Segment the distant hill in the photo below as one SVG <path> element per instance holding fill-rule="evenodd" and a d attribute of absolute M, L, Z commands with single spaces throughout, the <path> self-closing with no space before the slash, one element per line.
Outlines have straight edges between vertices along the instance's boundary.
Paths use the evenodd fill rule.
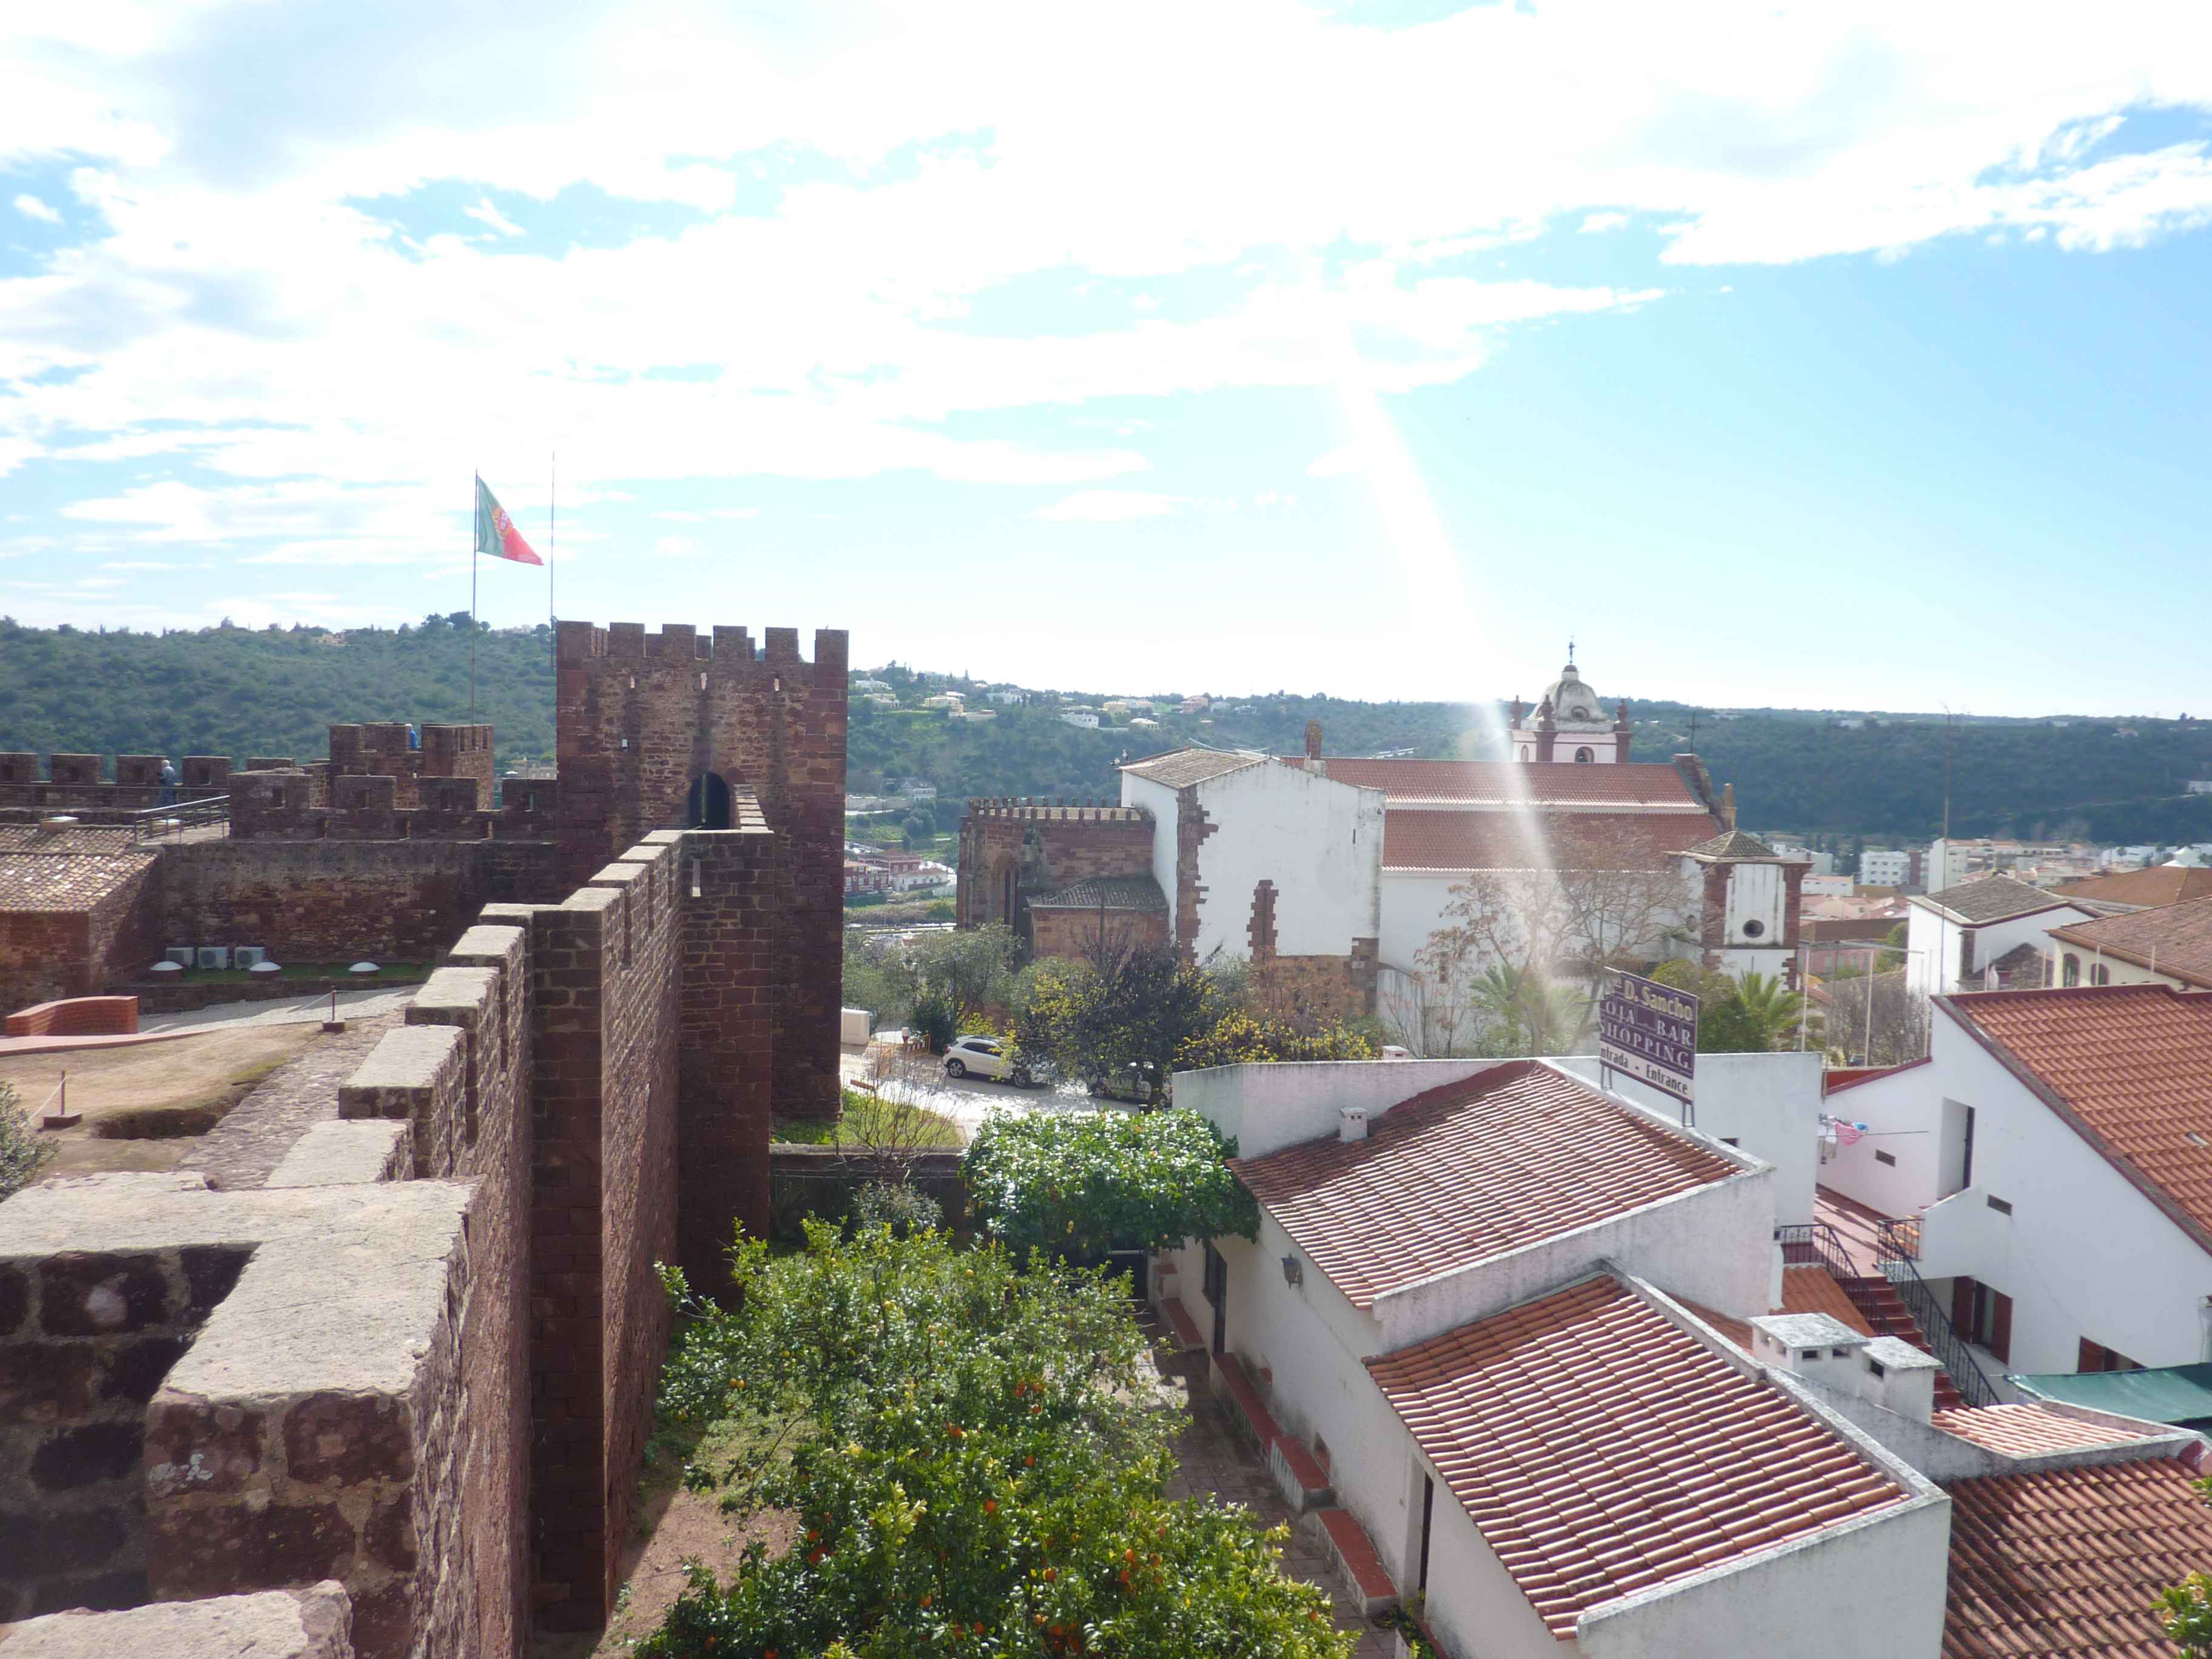
<path fill-rule="evenodd" d="M 329 724 L 383 720 L 449 721 L 470 719 L 470 640 L 466 613 L 396 630 L 246 629 L 224 627 L 160 634 L 28 629 L 0 618 L 0 750 L 117 754 L 289 755 L 305 760 L 326 755 Z M 550 758 L 553 746 L 550 630 L 542 626 L 532 630 L 487 631 L 477 636 L 477 718 L 495 725 L 498 763 L 503 768 L 521 755 Z"/>
<path fill-rule="evenodd" d="M 322 756 L 333 721 L 467 719 L 470 638 L 464 614 L 396 629 L 208 629 L 158 634 L 29 629 L 0 619 L 0 749 L 125 753 Z M 849 733 L 851 788 L 864 793 L 909 776 L 931 780 L 949 805 L 971 794 L 1117 795 L 1116 760 L 1187 743 L 1296 751 L 1309 719 L 1321 720 L 1328 753 L 1350 756 L 1407 748 L 1423 757 L 1495 754 L 1464 706 L 1273 696 L 1223 700 L 1201 714 L 1157 713 L 1155 728 L 1076 729 L 1048 706 L 1006 708 L 988 724 L 855 702 Z M 2122 842 L 2212 840 L 2212 797 L 2183 798 L 2186 781 L 2212 777 L 2212 721 L 2089 718 L 2053 720 L 1967 720 L 1954 736 L 1951 823 L 1955 832 Z M 1929 838 L 1942 824 L 1944 736 L 1942 717 L 1750 709 L 1695 714 L 1695 746 L 1719 781 L 1734 782 L 1745 823 L 1826 838 Z M 477 715 L 495 726 L 499 764 L 552 755 L 552 671 L 547 629 L 477 635 Z M 1693 713 L 1680 703 L 1630 697 L 1638 756 L 1659 760 L 1690 744 Z M 874 670 L 909 703 L 926 688 L 908 670 Z"/>

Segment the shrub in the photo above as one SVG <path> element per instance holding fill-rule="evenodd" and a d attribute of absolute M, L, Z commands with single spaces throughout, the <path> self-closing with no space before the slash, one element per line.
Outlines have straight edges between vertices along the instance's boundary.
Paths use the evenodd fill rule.
<path fill-rule="evenodd" d="M 3 1200 L 35 1182 L 58 1150 L 53 1143 L 39 1141 L 27 1109 L 21 1106 L 13 1086 L 0 1081 L 0 1200 Z"/>
<path fill-rule="evenodd" d="M 1018 1254 L 1038 1249 L 1057 1255 L 1089 1258 L 1113 1249 L 1164 1249 L 1193 1237 L 1257 1237 L 1257 1206 L 1225 1163 L 1235 1149 L 1199 1114 L 1182 1109 L 1136 1115 L 1113 1111 L 1074 1115 L 995 1115 L 981 1127 L 963 1158 L 963 1173 L 980 1226 Z"/>
<path fill-rule="evenodd" d="M 851 1206 L 854 1217 L 863 1228 L 886 1227 L 901 1237 L 916 1231 L 936 1228 L 942 1218 L 942 1205 L 935 1199 L 907 1183 L 878 1181 L 864 1183 L 853 1193 Z"/>

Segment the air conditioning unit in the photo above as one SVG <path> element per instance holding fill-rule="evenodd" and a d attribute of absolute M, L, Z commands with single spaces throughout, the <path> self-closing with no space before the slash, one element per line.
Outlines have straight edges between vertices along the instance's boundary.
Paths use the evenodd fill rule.
<path fill-rule="evenodd" d="M 232 950 L 232 966 L 240 969 L 252 969 L 268 959 L 265 947 L 256 945 L 240 945 Z"/>
<path fill-rule="evenodd" d="M 181 968 L 191 968 L 196 964 L 196 951 L 193 946 L 171 946 L 165 949 L 163 959 Z"/>
<path fill-rule="evenodd" d="M 196 966 L 203 969 L 228 969 L 231 964 L 231 951 L 229 947 L 212 946 L 198 947 L 196 953 Z"/>

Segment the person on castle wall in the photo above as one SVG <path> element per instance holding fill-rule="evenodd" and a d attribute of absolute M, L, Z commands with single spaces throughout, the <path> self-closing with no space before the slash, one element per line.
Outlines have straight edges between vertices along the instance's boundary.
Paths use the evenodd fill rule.
<path fill-rule="evenodd" d="M 163 806 L 173 805 L 176 802 L 179 777 L 178 770 L 167 757 L 163 757 L 159 773 L 160 790 L 157 805 Z"/>
<path fill-rule="evenodd" d="M 419 751 L 421 745 L 421 740 L 419 729 L 416 723 L 410 721 L 407 726 L 408 747 L 410 751 Z"/>

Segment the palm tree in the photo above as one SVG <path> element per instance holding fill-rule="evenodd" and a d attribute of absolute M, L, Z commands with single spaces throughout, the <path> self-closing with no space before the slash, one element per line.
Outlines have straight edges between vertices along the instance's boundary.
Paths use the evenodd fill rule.
<path fill-rule="evenodd" d="M 1808 1040 L 1819 1042 L 1819 1016 L 1808 1020 L 1804 996 L 1786 988 L 1780 979 L 1747 971 L 1737 983 L 1737 1000 L 1746 1020 L 1766 1051 L 1796 1046 L 1801 1021 L 1806 1024 Z"/>
<path fill-rule="evenodd" d="M 1469 993 L 1472 1004 L 1490 1016 L 1508 1054 L 1521 1055 L 1547 1055 L 1565 1052 L 1579 1033 L 1589 1007 L 1589 998 L 1547 981 L 1540 973 L 1495 963 L 1474 983 Z"/>

